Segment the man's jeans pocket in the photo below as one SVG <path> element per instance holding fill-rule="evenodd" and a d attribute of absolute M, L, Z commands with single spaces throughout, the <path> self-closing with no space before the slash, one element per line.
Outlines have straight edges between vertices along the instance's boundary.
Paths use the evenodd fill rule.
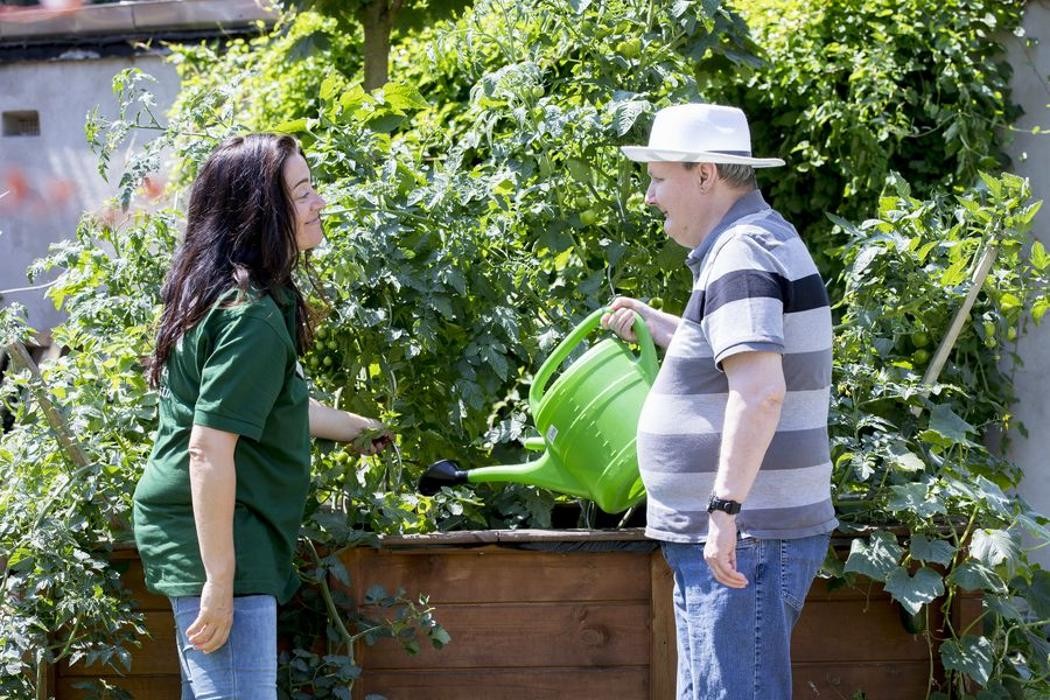
<path fill-rule="evenodd" d="M 781 591 L 784 603 L 792 609 L 795 619 L 800 614 L 810 587 L 826 556 L 831 533 L 827 533 L 803 538 L 780 541 Z"/>

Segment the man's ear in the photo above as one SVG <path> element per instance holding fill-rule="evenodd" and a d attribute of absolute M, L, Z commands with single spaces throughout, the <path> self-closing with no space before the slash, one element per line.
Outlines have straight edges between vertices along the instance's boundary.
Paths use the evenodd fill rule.
<path fill-rule="evenodd" d="M 709 191 L 714 184 L 717 177 L 717 169 L 714 163 L 700 163 L 694 170 L 696 175 L 698 188 L 703 192 Z"/>

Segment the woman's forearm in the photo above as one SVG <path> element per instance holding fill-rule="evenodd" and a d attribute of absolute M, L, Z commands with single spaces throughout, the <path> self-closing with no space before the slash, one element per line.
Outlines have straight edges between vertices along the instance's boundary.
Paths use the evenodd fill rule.
<path fill-rule="evenodd" d="M 238 435 L 195 425 L 191 432 L 189 452 L 190 456 L 189 472 L 194 519 L 202 561 L 208 581 L 220 584 L 232 584 L 236 563 L 233 535 L 233 523 L 236 489 L 236 472 L 234 455 Z"/>
<path fill-rule="evenodd" d="M 311 398 L 309 405 L 309 426 L 311 436 L 341 442 L 351 442 L 367 429 L 381 429 L 382 425 L 379 421 L 348 412 L 325 406 Z"/>

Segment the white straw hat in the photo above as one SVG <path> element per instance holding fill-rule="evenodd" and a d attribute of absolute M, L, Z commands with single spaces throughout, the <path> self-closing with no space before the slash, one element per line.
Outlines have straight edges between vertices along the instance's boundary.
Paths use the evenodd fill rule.
<path fill-rule="evenodd" d="M 625 146 L 620 149 L 629 159 L 639 162 L 667 161 L 676 162 L 698 162 L 751 165 L 756 168 L 783 166 L 785 162 L 779 158 L 752 158 L 749 127 L 743 111 L 738 108 L 718 105 L 693 103 L 667 107 L 657 112 L 650 133 L 648 146 Z"/>

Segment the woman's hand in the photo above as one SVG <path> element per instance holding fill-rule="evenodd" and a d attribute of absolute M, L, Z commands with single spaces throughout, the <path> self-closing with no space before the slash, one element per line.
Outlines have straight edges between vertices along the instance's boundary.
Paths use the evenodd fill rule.
<path fill-rule="evenodd" d="M 210 653 L 216 651 L 226 643 L 233 623 L 233 581 L 218 582 L 208 579 L 202 589 L 198 616 L 186 631 L 188 641 L 199 651 Z"/>
<path fill-rule="evenodd" d="M 365 418 L 365 423 L 358 434 L 351 442 L 352 449 L 362 455 L 375 455 L 394 443 L 394 433 L 386 426 L 375 419 Z"/>

